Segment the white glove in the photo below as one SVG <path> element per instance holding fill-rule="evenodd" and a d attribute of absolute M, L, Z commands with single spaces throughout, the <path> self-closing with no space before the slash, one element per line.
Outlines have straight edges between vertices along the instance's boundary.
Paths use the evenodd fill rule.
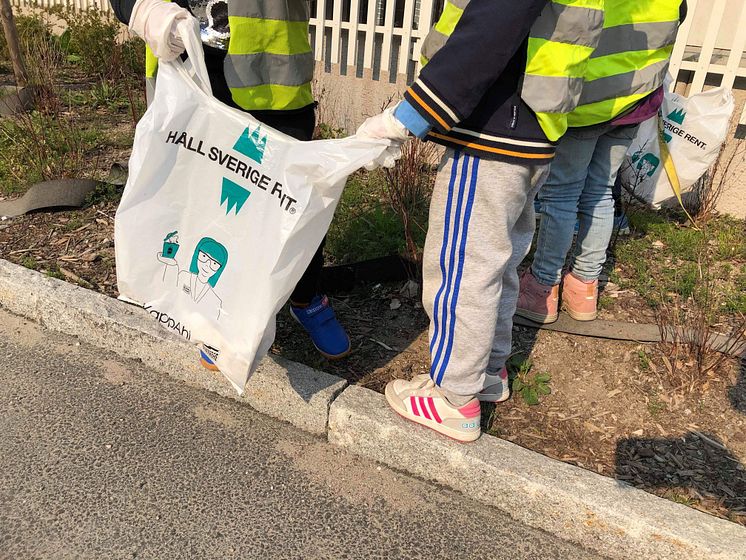
<path fill-rule="evenodd" d="M 396 163 L 402 156 L 401 143 L 397 142 L 392 142 L 378 158 L 365 166 L 365 170 L 372 171 L 380 167 L 390 169 L 394 167 Z"/>
<path fill-rule="evenodd" d="M 144 40 L 152 50 L 156 57 L 166 62 L 173 60 L 183 53 L 185 49 L 183 42 L 177 33 L 177 24 L 182 21 L 193 17 L 189 11 L 172 2 L 167 2 L 163 0 L 137 0 L 133 8 L 130 20 L 129 29 Z"/>
<path fill-rule="evenodd" d="M 389 168 L 393 168 L 397 160 L 401 158 L 402 152 L 400 146 L 410 138 L 408 130 L 395 118 L 394 113 L 395 107 L 384 110 L 381 114 L 369 118 L 357 129 L 356 136 L 360 139 L 389 140 L 390 145 L 377 160 L 367 165 L 366 169 L 370 171 L 379 167 Z"/>
<path fill-rule="evenodd" d="M 357 130 L 356 136 L 360 138 L 379 139 L 388 139 L 399 144 L 407 141 L 410 137 L 407 128 L 398 121 L 394 115 L 395 108 L 390 107 L 378 115 L 368 118 Z"/>

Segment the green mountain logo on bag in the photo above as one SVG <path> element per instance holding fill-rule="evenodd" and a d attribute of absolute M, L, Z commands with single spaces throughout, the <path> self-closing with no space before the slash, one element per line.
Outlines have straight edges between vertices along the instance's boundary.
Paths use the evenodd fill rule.
<path fill-rule="evenodd" d="M 677 108 L 670 112 L 663 120 L 664 129 L 663 132 L 663 137 L 666 143 L 670 143 L 675 135 L 705 150 L 707 149 L 707 143 L 689 133 L 683 128 L 683 124 L 688 113 L 682 108 Z"/>
<path fill-rule="evenodd" d="M 667 118 L 672 121 L 678 123 L 676 124 L 682 125 L 686 116 L 686 110 L 680 108 L 673 111 L 669 114 Z"/>
<path fill-rule="evenodd" d="M 680 125 L 682 125 L 686 116 L 686 112 L 681 107 L 669 113 L 667 117 L 668 121 L 671 121 Z M 670 143 L 673 137 L 668 132 L 664 132 L 663 136 L 666 143 Z"/>
<path fill-rule="evenodd" d="M 247 127 L 235 144 L 233 148 L 240 153 L 248 157 L 258 163 L 262 163 L 267 143 L 267 135 L 261 133 L 261 127 L 257 127 L 251 133 L 249 127 Z"/>
<path fill-rule="evenodd" d="M 231 210 L 235 209 L 235 214 L 237 215 L 250 196 L 251 191 L 245 189 L 236 183 L 226 178 L 223 177 L 220 203 L 221 205 L 226 204 L 226 215 L 230 214 Z"/>

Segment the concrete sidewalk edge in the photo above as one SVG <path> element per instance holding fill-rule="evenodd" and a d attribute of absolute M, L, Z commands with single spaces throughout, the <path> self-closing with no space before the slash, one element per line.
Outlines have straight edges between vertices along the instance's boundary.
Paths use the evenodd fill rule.
<path fill-rule="evenodd" d="M 383 395 L 359 386 L 350 386 L 332 403 L 329 422 L 329 441 L 354 453 L 457 490 L 472 498 L 501 510 L 520 521 L 615 559 L 626 560 L 633 558 L 657 559 L 722 560 L 746 559 L 746 528 L 656 496 L 615 480 L 553 459 L 492 436 L 482 436 L 476 443 L 462 444 L 442 437 L 428 429 L 402 419 L 389 408 Z"/>
<path fill-rule="evenodd" d="M 361 387 L 347 385 L 344 379 L 277 357 L 266 357 L 240 397 L 221 375 L 208 372 L 198 365 L 195 347 L 161 328 L 142 310 L 93 291 L 63 282 L 0 259 L 0 306 L 57 332 L 78 337 L 83 341 L 127 358 L 137 358 L 154 370 L 252 406 L 256 410 L 319 436 L 356 454 L 455 489 L 476 500 L 498 508 L 522 522 L 619 560 L 631 558 L 713 560 L 746 560 L 746 528 L 657 497 L 614 480 L 544 456 L 491 436 L 483 436 L 476 444 L 460 445 L 404 420 L 390 410 L 382 395 Z"/>
<path fill-rule="evenodd" d="M 348 385 L 344 379 L 272 355 L 265 358 L 246 386 L 244 394 L 240 396 L 220 373 L 211 373 L 200 366 L 195 346 L 163 329 L 143 310 L 98 293 L 52 278 L 0 259 L 0 305 L 12 312 L 41 324 L 50 330 L 77 337 L 88 344 L 111 351 L 125 358 L 139 359 L 148 367 L 199 387 L 248 404 L 258 411 L 320 436 L 326 436 L 330 402 Z"/>

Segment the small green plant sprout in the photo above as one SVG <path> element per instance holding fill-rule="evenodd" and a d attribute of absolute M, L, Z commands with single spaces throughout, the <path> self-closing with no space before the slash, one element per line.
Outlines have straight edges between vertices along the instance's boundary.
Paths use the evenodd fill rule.
<path fill-rule="evenodd" d="M 509 376 L 512 381 L 512 389 L 514 393 L 520 394 L 526 404 L 531 405 L 538 405 L 542 397 L 552 394 L 550 385 L 551 377 L 548 372 L 539 372 L 533 371 L 533 365 L 531 360 L 515 355 L 510 358 L 507 365 Z"/>
<path fill-rule="evenodd" d="M 20 264 L 24 267 L 32 270 L 36 270 L 38 268 L 38 264 L 35 258 L 31 256 L 27 256 L 22 259 Z"/>
<path fill-rule="evenodd" d="M 650 414 L 653 418 L 659 417 L 658 416 L 667 410 L 667 404 L 661 400 L 657 393 L 652 392 L 649 396 L 647 407 Z"/>
<path fill-rule="evenodd" d="M 599 309 L 610 309 L 613 305 L 615 299 L 610 296 L 602 294 L 599 298 L 598 305 Z"/>
<path fill-rule="evenodd" d="M 646 370 L 650 369 L 650 360 L 648 354 L 644 350 L 640 349 L 637 353 L 639 360 L 639 365 L 641 370 Z"/>
<path fill-rule="evenodd" d="M 80 228 L 84 225 L 83 220 L 78 216 L 73 216 L 64 226 L 65 231 L 71 232 L 76 230 Z"/>
<path fill-rule="evenodd" d="M 61 271 L 58 264 L 54 263 L 54 264 L 50 265 L 48 269 L 45 272 L 46 276 L 57 279 L 62 280 L 66 279 L 64 275 Z"/>

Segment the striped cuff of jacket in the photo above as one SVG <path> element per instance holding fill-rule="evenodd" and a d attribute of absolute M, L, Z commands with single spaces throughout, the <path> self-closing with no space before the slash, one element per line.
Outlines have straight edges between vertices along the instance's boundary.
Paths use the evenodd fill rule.
<path fill-rule="evenodd" d="M 405 93 L 404 97 L 435 130 L 442 132 L 447 132 L 461 120 L 456 113 L 425 84 L 420 80 L 416 80 Z"/>

